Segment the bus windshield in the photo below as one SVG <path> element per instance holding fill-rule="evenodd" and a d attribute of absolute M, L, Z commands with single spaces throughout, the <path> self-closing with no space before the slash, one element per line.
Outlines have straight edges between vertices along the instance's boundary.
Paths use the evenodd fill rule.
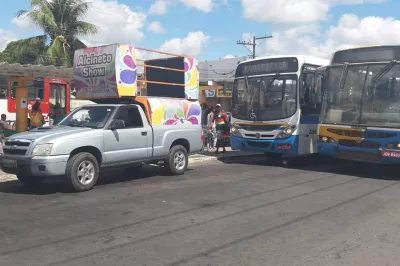
<path fill-rule="evenodd" d="M 283 119 L 294 115 L 297 109 L 297 88 L 298 78 L 296 74 L 286 74 L 284 75 L 274 75 L 239 78 L 235 79 L 233 87 L 232 100 L 232 116 L 239 119 L 246 120 L 254 120 L 263 121 Z"/>
<path fill-rule="evenodd" d="M 322 123 L 330 123 L 352 125 L 379 126 L 384 127 L 400 127 L 400 65 L 396 64 L 385 72 L 380 72 L 389 64 L 387 63 L 350 64 L 343 76 L 341 84 L 339 84 L 342 70 L 342 66 L 334 66 L 328 67 L 327 74 L 325 81 L 325 91 L 322 104 L 322 109 L 320 119 Z"/>

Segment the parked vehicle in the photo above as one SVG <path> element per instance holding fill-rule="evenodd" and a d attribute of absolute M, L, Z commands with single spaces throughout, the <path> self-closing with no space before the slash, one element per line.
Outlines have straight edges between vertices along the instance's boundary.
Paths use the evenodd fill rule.
<path fill-rule="evenodd" d="M 271 163 L 282 163 L 282 155 L 309 155 L 317 152 L 317 133 L 321 91 L 319 87 L 314 86 L 315 72 L 317 68 L 329 64 L 329 60 L 303 55 L 271 56 L 253 59 L 239 63 L 236 71 L 232 97 L 232 109 L 231 144 L 232 150 L 246 150 L 264 152 Z"/>
<path fill-rule="evenodd" d="M 146 163 L 156 163 L 161 160 L 167 172 L 174 175 L 184 174 L 188 166 L 188 154 L 201 151 L 202 145 L 202 130 L 200 122 L 200 106 L 198 102 L 184 99 L 152 97 L 135 97 L 127 104 L 118 103 L 114 104 L 98 104 L 79 107 L 74 110 L 55 127 L 44 127 L 13 135 L 5 141 L 4 154 L 0 156 L 0 167 L 5 173 L 16 174 L 20 182 L 26 185 L 36 185 L 42 183 L 46 177 L 64 176 L 73 189 L 78 192 L 89 190 L 95 186 L 102 168 L 113 167 L 125 168 L 129 171 L 136 171 Z"/>
<path fill-rule="evenodd" d="M 400 106 L 400 46 L 394 45 L 392 46 L 384 46 L 362 47 L 337 51 L 333 54 L 331 62 L 327 67 L 324 79 L 325 86 L 319 125 L 319 154 L 326 156 L 354 161 L 359 161 L 382 164 L 400 164 L 400 118 L 399 114 Z"/>

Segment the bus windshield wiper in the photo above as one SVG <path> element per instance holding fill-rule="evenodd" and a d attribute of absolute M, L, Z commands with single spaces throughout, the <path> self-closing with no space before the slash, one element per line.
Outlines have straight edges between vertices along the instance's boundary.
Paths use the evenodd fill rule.
<path fill-rule="evenodd" d="M 250 95 L 249 85 L 247 76 L 245 76 L 245 87 L 248 95 Z"/>
<path fill-rule="evenodd" d="M 266 92 L 268 92 L 271 88 L 274 82 L 280 75 L 281 74 L 275 74 L 271 79 L 266 87 Z"/>
<path fill-rule="evenodd" d="M 341 89 L 344 85 L 345 84 L 341 84 L 346 80 L 347 74 L 347 70 L 349 63 L 347 62 L 345 62 L 342 68 L 339 81 L 337 85 L 337 91 Z"/>
<path fill-rule="evenodd" d="M 393 60 L 389 63 L 380 71 L 372 78 L 371 86 L 373 86 L 388 72 L 397 64 L 397 61 L 395 60 Z"/>

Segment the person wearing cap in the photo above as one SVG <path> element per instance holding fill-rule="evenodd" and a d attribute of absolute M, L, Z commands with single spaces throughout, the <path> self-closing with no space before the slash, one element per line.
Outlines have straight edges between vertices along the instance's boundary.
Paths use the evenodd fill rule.
<path fill-rule="evenodd" d="M 221 109 L 221 105 L 217 104 L 215 107 L 214 119 L 217 133 L 216 153 L 219 153 L 219 149 L 221 146 L 223 150 L 222 153 L 226 152 L 225 146 L 224 135 L 227 126 L 228 120 L 226 113 L 224 113 Z"/>

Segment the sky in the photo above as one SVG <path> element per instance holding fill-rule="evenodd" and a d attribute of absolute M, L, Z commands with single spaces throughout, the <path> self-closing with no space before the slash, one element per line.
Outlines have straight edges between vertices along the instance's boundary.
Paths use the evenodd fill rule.
<path fill-rule="evenodd" d="M 272 35 L 269 39 L 259 41 L 257 45 L 257 56 L 285 54 L 306 54 L 329 59 L 335 50 L 357 46 L 392 44 L 400 44 L 400 0 L 394 0 L 112 0 L 89 0 L 92 6 L 85 20 L 98 26 L 100 32 L 94 36 L 82 36 L 81 39 L 89 46 L 117 43 L 126 44 L 196 57 L 201 61 L 249 55 L 250 53 L 244 46 L 238 45 L 236 41 L 251 41 L 253 36 L 258 37 Z M 41 31 L 24 18 L 15 18 L 17 11 L 30 8 L 28 0 L 4 1 L 0 10 L 0 50 L 4 49 L 8 42 L 41 34 Z"/>

